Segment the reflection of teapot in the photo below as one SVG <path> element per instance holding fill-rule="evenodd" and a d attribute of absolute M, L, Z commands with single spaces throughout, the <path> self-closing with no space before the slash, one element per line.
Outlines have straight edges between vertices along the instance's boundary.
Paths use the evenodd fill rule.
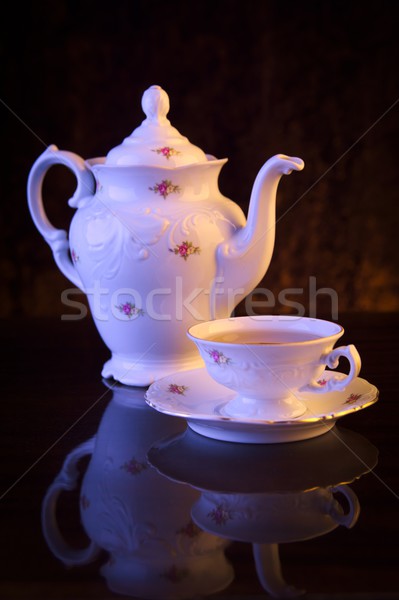
<path fill-rule="evenodd" d="M 119 386 L 114 388 L 114 397 L 105 412 L 96 437 L 81 445 L 69 454 L 60 473 L 49 489 L 43 503 L 42 519 L 44 535 L 53 553 L 67 565 L 81 565 L 93 561 L 102 549 L 108 551 L 110 560 L 100 569 L 110 589 L 119 593 L 145 598 L 187 598 L 198 594 L 208 594 L 225 588 L 233 580 L 233 571 L 224 554 L 224 549 L 228 542 L 217 536 L 204 532 L 191 521 L 190 508 L 200 494 L 188 486 L 178 485 L 159 474 L 147 461 L 146 454 L 151 444 L 158 438 L 181 430 L 181 422 L 151 410 L 143 403 L 143 390 Z M 77 464 L 81 456 L 92 454 L 80 491 L 80 509 L 82 524 L 91 542 L 83 551 L 70 547 L 62 537 L 56 518 L 58 495 L 64 490 L 74 489 L 78 481 Z"/>
<path fill-rule="evenodd" d="M 186 329 L 196 321 L 228 317 L 234 308 L 259 282 L 268 268 L 274 247 L 276 190 L 281 176 L 304 167 L 302 159 L 275 155 L 262 167 L 254 183 L 247 222 L 240 208 L 221 194 L 218 188 L 218 175 L 226 160 L 218 160 L 194 146 L 174 128 L 166 117 L 169 109 L 169 96 L 158 86 L 152 86 L 143 95 L 142 105 L 147 118 L 122 144 L 109 152 L 107 157 L 85 161 L 77 155 L 51 146 L 38 158 L 31 171 L 28 184 L 29 207 L 35 224 L 52 249 L 56 263 L 66 277 L 87 294 L 93 317 L 100 334 L 113 355 L 103 368 L 103 375 L 131 385 L 145 385 L 169 373 L 201 365 L 195 346 L 185 336 Z M 43 207 L 41 188 L 46 171 L 54 164 L 62 164 L 72 170 L 77 180 L 77 189 L 68 204 L 77 210 L 72 220 L 68 241 L 65 231 L 55 229 L 48 220 Z"/>
<path fill-rule="evenodd" d="M 155 444 L 148 453 L 149 460 L 159 471 L 175 481 L 184 482 L 201 491 L 201 496 L 194 504 L 191 512 L 194 522 L 204 530 L 227 539 L 252 543 L 257 573 L 261 584 L 272 595 L 280 598 L 298 595 L 302 592 L 287 584 L 282 577 L 278 548 L 279 543 L 307 540 L 329 533 L 340 525 L 350 528 L 356 523 L 360 510 L 358 498 L 347 484 L 373 468 L 377 461 L 377 451 L 363 436 L 336 427 L 323 436 L 294 444 L 283 444 L 266 446 L 238 445 L 207 439 L 190 430 Z M 345 500 L 342 506 L 340 501 L 342 495 Z M 227 467 L 234 464 L 234 470 Z"/>

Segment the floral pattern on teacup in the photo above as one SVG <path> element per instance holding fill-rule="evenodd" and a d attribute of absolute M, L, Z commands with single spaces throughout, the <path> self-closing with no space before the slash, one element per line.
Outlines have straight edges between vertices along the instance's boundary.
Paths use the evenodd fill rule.
<path fill-rule="evenodd" d="M 221 504 L 220 504 L 206 515 L 209 517 L 218 525 L 225 525 L 228 521 L 233 519 L 233 516 L 230 510 Z"/>
<path fill-rule="evenodd" d="M 168 161 L 171 156 L 175 156 L 181 154 L 181 152 L 172 147 L 166 146 L 158 148 L 152 150 L 152 152 L 156 152 L 156 153 L 161 155 L 167 159 Z"/>
<path fill-rule="evenodd" d="M 179 385 L 175 383 L 171 383 L 168 387 L 168 392 L 179 395 L 184 395 L 185 393 L 188 389 L 188 387 L 183 385 Z"/>
<path fill-rule="evenodd" d="M 134 304 L 130 302 L 126 302 L 115 306 L 121 313 L 129 318 L 129 319 L 135 316 L 143 316 L 145 312 L 141 309 L 137 308 Z"/>
<path fill-rule="evenodd" d="M 148 188 L 155 193 L 161 195 L 166 200 L 167 196 L 173 193 L 179 193 L 181 188 L 177 185 L 174 185 L 171 180 L 164 179 L 160 183 L 156 183 L 153 187 Z"/>
<path fill-rule="evenodd" d="M 232 363 L 231 362 L 231 358 L 227 357 L 221 352 L 217 350 L 213 349 L 211 350 L 206 350 L 206 351 L 214 362 L 215 363 L 219 365 L 223 365 Z"/>
<path fill-rule="evenodd" d="M 327 384 L 327 380 L 325 379 L 321 379 L 316 382 L 321 386 L 325 386 Z"/>
<path fill-rule="evenodd" d="M 351 393 L 345 401 L 344 404 L 352 404 L 354 403 L 361 398 L 362 394 L 359 394 Z"/>
<path fill-rule="evenodd" d="M 200 247 L 195 247 L 191 241 L 186 240 L 180 244 L 176 244 L 175 248 L 169 250 L 176 255 L 182 257 L 186 261 L 189 256 L 193 254 L 200 254 Z"/>
<path fill-rule="evenodd" d="M 145 462 L 141 462 L 136 459 L 137 458 L 132 458 L 132 459 L 124 463 L 120 468 L 124 470 L 131 475 L 138 475 L 148 468 L 148 464 Z"/>

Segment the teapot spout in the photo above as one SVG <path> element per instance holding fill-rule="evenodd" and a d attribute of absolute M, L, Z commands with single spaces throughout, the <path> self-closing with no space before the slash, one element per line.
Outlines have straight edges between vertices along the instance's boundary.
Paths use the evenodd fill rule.
<path fill-rule="evenodd" d="M 273 252 L 275 239 L 276 213 L 276 198 L 277 188 L 282 175 L 289 174 L 294 170 L 301 171 L 304 167 L 304 161 L 299 158 L 278 154 L 269 159 L 260 170 L 255 180 L 251 195 L 247 222 L 245 226 L 237 230 L 229 240 L 223 242 L 218 246 L 216 254 L 217 266 L 217 274 L 212 292 L 213 318 L 219 318 L 226 315 L 226 300 L 229 314 L 234 308 L 259 282 L 265 274 L 269 266 Z"/>

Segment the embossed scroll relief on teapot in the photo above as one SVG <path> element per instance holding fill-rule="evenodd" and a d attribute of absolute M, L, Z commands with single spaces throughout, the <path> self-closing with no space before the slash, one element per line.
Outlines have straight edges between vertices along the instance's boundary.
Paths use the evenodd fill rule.
<path fill-rule="evenodd" d="M 69 280 L 86 294 L 97 329 L 112 355 L 103 368 L 102 375 L 130 385 L 146 386 L 156 379 L 177 371 L 203 365 L 195 346 L 186 336 L 187 329 L 196 322 L 229 316 L 234 308 L 261 280 L 269 265 L 274 246 L 276 189 L 281 176 L 304 167 L 303 160 L 279 154 L 267 160 L 254 181 L 247 222 L 241 208 L 219 192 L 218 176 L 227 159 L 217 160 L 192 144 L 175 129 L 167 118 L 170 98 L 159 86 L 152 86 L 143 94 L 142 105 L 146 118 L 123 142 L 104 157 L 85 161 L 76 154 L 49 146 L 33 165 L 28 182 L 28 202 L 32 217 L 38 229 L 52 249 L 57 266 Z M 72 170 L 77 180 L 77 189 L 68 204 L 76 209 L 68 234 L 52 226 L 45 213 L 42 197 L 42 183 L 47 170 L 54 164 L 62 164 Z"/>

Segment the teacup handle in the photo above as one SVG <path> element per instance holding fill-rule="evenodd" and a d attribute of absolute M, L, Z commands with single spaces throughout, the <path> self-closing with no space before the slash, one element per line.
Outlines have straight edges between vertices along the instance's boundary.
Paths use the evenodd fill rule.
<path fill-rule="evenodd" d="M 66 542 L 61 533 L 57 521 L 56 512 L 58 497 L 62 491 L 70 491 L 76 488 L 79 475 L 77 464 L 80 459 L 85 456 L 93 453 L 95 441 L 95 436 L 73 450 L 66 458 L 59 474 L 49 488 L 43 501 L 42 508 L 42 527 L 44 536 L 49 547 L 53 554 L 67 566 L 80 565 L 86 564 L 93 561 L 97 556 L 101 549 L 95 542 L 91 541 L 89 545 L 84 549 L 74 549 Z"/>
<path fill-rule="evenodd" d="M 339 485 L 332 488 L 333 494 L 340 493 L 346 497 L 349 506 L 349 510 L 347 513 L 343 513 L 340 503 L 335 499 L 335 502 L 331 505 L 330 514 L 335 522 L 348 528 L 352 528 L 357 522 L 360 512 L 360 504 L 357 496 L 349 486 L 345 485 Z"/>
<path fill-rule="evenodd" d="M 354 345 L 340 346 L 327 354 L 322 356 L 319 363 L 327 366 L 332 369 L 336 369 L 338 366 L 340 357 L 346 357 L 350 364 L 350 369 L 349 374 L 343 377 L 335 375 L 336 376 L 330 378 L 326 383 L 320 383 L 317 381 L 313 381 L 301 389 L 301 391 L 308 391 L 322 393 L 333 391 L 339 391 L 344 390 L 351 381 L 358 376 L 361 368 L 361 359 L 359 353 Z"/>

